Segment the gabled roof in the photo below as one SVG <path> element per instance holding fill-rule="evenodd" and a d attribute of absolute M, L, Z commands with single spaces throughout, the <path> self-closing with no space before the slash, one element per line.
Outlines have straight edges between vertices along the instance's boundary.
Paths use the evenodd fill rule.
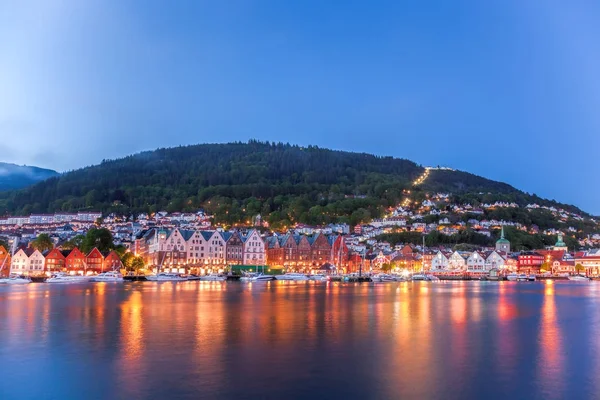
<path fill-rule="evenodd" d="M 201 234 L 204 239 L 204 240 L 209 241 L 212 236 L 214 232 L 215 231 L 200 231 Z"/>
<path fill-rule="evenodd" d="M 224 240 L 227 241 L 233 236 L 233 233 L 231 232 L 222 232 L 221 235 Z"/>
<path fill-rule="evenodd" d="M 185 241 L 187 241 L 194 235 L 195 231 L 191 230 L 180 230 L 180 234 L 181 234 Z"/>

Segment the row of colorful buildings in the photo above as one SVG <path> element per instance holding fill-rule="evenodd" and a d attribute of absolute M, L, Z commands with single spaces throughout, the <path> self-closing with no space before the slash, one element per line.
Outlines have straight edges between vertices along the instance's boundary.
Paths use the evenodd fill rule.
<path fill-rule="evenodd" d="M 258 231 L 253 229 L 246 232 L 234 231 L 216 231 L 153 228 L 140 233 L 134 243 L 132 250 L 136 256 L 142 257 L 148 266 L 164 269 L 187 270 L 202 269 L 206 272 L 210 270 L 222 270 L 229 266 L 239 265 L 268 266 L 275 269 L 283 269 L 288 268 L 298 270 L 319 269 L 329 266 L 346 270 L 351 264 L 351 258 L 343 236 L 318 233 L 311 235 L 299 235 L 289 234 L 264 238 Z"/>
<path fill-rule="evenodd" d="M 92 249 L 89 253 L 85 254 L 77 248 L 69 250 L 63 250 L 56 248 L 42 253 L 34 248 L 20 248 L 11 256 L 7 250 L 0 246 L 0 276 L 7 275 L 10 273 L 14 274 L 31 276 L 42 275 L 47 275 L 56 272 L 63 272 L 83 274 L 94 274 L 110 270 L 121 269 L 123 266 L 119 255 L 113 251 L 102 253 L 96 248 Z"/>

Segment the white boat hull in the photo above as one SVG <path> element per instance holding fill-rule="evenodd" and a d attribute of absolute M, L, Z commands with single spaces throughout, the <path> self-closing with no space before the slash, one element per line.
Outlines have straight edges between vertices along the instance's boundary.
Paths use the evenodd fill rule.
<path fill-rule="evenodd" d="M 31 279 L 21 278 L 2 278 L 4 279 L 0 279 L 0 284 L 16 285 L 27 284 L 31 283 Z"/>
<path fill-rule="evenodd" d="M 567 278 L 571 281 L 587 281 L 591 280 L 587 277 L 579 275 L 574 275 L 576 276 L 570 276 Z"/>
<path fill-rule="evenodd" d="M 166 278 L 160 277 L 161 278 L 150 276 L 146 276 L 146 278 L 148 281 L 159 282 L 176 282 L 187 281 L 187 279 L 185 278 L 180 277 L 178 278 L 174 277 L 170 278 Z"/>
<path fill-rule="evenodd" d="M 46 279 L 45 283 L 58 284 L 66 284 L 85 283 L 90 282 L 91 278 L 92 277 L 77 276 L 74 276 L 70 277 L 62 277 L 50 278 Z"/>
<path fill-rule="evenodd" d="M 300 274 L 296 274 L 292 275 L 288 274 L 282 274 L 284 275 L 279 275 L 275 276 L 276 281 L 277 280 L 288 281 L 305 281 L 309 279 L 308 276 Z"/>
<path fill-rule="evenodd" d="M 225 276 L 203 276 L 198 279 L 201 281 L 224 281 L 228 278 Z"/>

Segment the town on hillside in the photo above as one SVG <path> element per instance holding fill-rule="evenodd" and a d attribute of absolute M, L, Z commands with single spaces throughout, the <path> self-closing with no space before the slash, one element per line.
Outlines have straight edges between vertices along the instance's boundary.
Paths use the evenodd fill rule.
<path fill-rule="evenodd" d="M 529 232 L 537 228 L 510 221 L 481 219 L 453 222 L 462 211 L 477 215 L 480 210 L 467 204 L 439 206 L 449 197 L 439 192 L 417 205 L 406 202 L 393 209 L 385 217 L 354 226 L 343 223 L 315 226 L 297 224 L 281 232 L 271 231 L 258 214 L 247 224 L 230 227 L 213 226 L 212 217 L 201 210 L 195 213 L 161 212 L 126 217 L 89 211 L 74 213 L 38 214 L 0 219 L 0 274 L 43 275 L 47 276 L 58 271 L 89 274 L 118 269 L 125 269 L 136 273 L 151 273 L 159 270 L 190 274 L 224 273 L 241 266 L 249 268 L 268 268 L 272 273 L 297 272 L 335 274 L 388 272 L 397 273 L 428 272 L 441 277 L 454 276 L 475 278 L 487 276 L 492 272 L 561 275 L 583 274 L 593 277 L 600 275 L 600 251 L 593 247 L 600 244 L 600 234 L 589 235 L 577 241 L 579 248 L 568 247 L 564 239 L 574 228 L 561 231 L 555 229 L 538 232 L 553 238 L 553 243 L 533 249 L 515 248 L 508 239 L 505 230 Z M 83 246 L 81 238 L 99 228 L 110 232 L 110 244 L 94 248 L 94 243 Z M 467 230 L 485 239 L 480 245 L 446 242 L 438 237 L 452 238 Z M 519 207 L 513 203 L 480 204 L 481 209 Z M 583 218 L 563 210 L 548 208 L 548 212 L 571 218 Z M 432 214 L 440 219 L 436 222 L 420 222 L 427 216 L 430 220 Z M 38 242 L 42 236 L 50 242 L 41 249 Z M 390 242 L 389 238 L 408 238 L 413 240 Z M 429 243 L 433 235 L 437 235 L 438 243 Z M 531 203 L 528 210 L 541 207 Z"/>

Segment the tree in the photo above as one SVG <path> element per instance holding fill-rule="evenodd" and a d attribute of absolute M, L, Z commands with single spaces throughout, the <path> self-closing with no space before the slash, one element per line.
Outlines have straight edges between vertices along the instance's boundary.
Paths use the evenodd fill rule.
<path fill-rule="evenodd" d="M 81 248 L 85 236 L 81 235 L 78 235 L 73 238 L 64 242 L 61 246 L 62 249 L 67 250 L 71 250 L 74 248 Z"/>
<path fill-rule="evenodd" d="M 387 272 L 391 271 L 392 267 L 393 266 L 389 263 L 383 263 L 381 266 L 381 270 L 385 272 Z"/>
<path fill-rule="evenodd" d="M 111 250 L 114 246 L 112 233 L 108 229 L 104 228 L 91 228 L 87 233 L 81 244 L 81 250 L 86 254 L 94 248 L 98 248 L 99 251 L 103 252 Z"/>
<path fill-rule="evenodd" d="M 121 257 L 121 261 L 123 264 L 124 268 L 128 271 L 134 270 L 133 269 L 133 262 L 135 258 L 134 254 L 130 252 L 125 252 Z"/>
<path fill-rule="evenodd" d="M 54 243 L 48 234 L 44 233 L 43 233 L 39 235 L 31 242 L 31 247 L 41 252 L 45 251 L 50 250 L 54 247 Z"/>
<path fill-rule="evenodd" d="M 142 257 L 136 257 L 133 259 L 132 266 L 133 270 L 136 272 L 145 267 L 145 265 L 144 261 Z"/>
<path fill-rule="evenodd" d="M 577 273 L 580 273 L 585 272 L 585 268 L 582 264 L 578 263 L 577 265 L 576 263 L 575 269 Z"/>

